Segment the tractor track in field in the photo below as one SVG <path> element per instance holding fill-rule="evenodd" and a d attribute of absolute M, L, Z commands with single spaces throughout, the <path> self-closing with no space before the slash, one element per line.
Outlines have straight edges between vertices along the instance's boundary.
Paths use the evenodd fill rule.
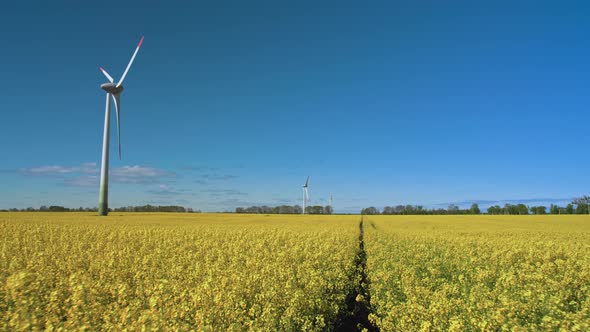
<path fill-rule="evenodd" d="M 362 331 L 364 330 L 372 332 L 380 330 L 370 322 L 368 316 L 372 312 L 370 302 L 369 283 L 366 272 L 367 255 L 364 246 L 364 224 L 362 216 L 359 225 L 359 247 L 355 257 L 355 280 L 358 280 L 358 283 L 349 293 L 346 298 L 346 306 L 345 310 L 341 311 L 336 320 L 334 327 L 334 331 Z"/>

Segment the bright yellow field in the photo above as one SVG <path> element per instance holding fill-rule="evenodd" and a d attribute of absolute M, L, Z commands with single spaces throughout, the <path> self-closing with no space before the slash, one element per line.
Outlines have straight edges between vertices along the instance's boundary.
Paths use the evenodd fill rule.
<path fill-rule="evenodd" d="M 347 308 L 346 297 L 358 287 L 359 216 L 297 216 L 274 215 L 113 213 L 107 218 L 81 213 L 0 213 L 0 330 L 123 330 L 251 330 L 272 331 L 331 330 L 338 314 Z M 365 216 L 363 221 L 371 321 L 383 331 L 494 331 L 498 330 L 547 331 L 590 331 L 590 216 Z"/>
<path fill-rule="evenodd" d="M 473 331 L 521 330 L 526 331 L 590 331 L 590 216 L 365 216 L 365 246 L 367 253 L 373 321 L 384 331 L 428 331 L 432 330 Z"/>
<path fill-rule="evenodd" d="M 120 331 L 124 328 L 134 331 L 144 328 L 162 330 L 204 330 L 217 331 L 250 329 L 271 331 L 322 330 L 331 325 L 344 304 L 344 299 L 354 285 L 354 256 L 358 247 L 358 217 L 337 217 L 195 214 L 131 214 L 113 213 L 107 219 L 81 213 L 2 213 L 0 217 L 0 330 L 79 329 Z"/>

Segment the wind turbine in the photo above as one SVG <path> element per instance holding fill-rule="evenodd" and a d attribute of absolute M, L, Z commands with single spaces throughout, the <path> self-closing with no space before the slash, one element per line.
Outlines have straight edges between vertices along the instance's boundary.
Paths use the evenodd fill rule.
<path fill-rule="evenodd" d="M 333 197 L 331 193 L 330 194 L 329 204 L 331 211 L 331 213 L 329 214 L 333 214 Z"/>
<path fill-rule="evenodd" d="M 309 175 L 304 185 L 303 186 L 303 209 L 302 214 L 305 214 L 306 202 L 309 201 L 308 189 Z"/>
<path fill-rule="evenodd" d="M 118 82 L 114 84 L 114 79 L 101 67 L 99 67 L 100 71 L 106 76 L 110 83 L 101 84 L 101 89 L 106 90 L 106 102 L 105 117 L 103 137 L 102 162 L 101 167 L 100 190 L 99 197 L 99 215 L 104 216 L 108 215 L 108 180 L 109 158 L 110 115 L 110 106 L 111 98 L 115 106 L 117 125 L 118 150 L 119 156 L 121 160 L 120 128 L 120 95 L 123 90 L 122 84 L 145 38 L 142 36 L 123 74 Z"/>

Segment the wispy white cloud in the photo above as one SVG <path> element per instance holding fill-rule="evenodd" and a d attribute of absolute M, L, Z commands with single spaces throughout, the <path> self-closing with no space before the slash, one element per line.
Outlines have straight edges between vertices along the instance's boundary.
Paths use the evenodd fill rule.
<path fill-rule="evenodd" d="M 51 177 L 63 179 L 61 184 L 68 186 L 74 186 L 85 187 L 98 185 L 99 171 L 96 163 L 88 162 L 76 166 L 48 165 L 35 167 L 14 169 L 14 171 L 28 177 Z M 138 165 L 133 165 L 129 166 L 124 166 L 110 169 L 110 180 L 115 183 L 134 184 L 152 184 L 161 182 L 166 179 L 170 179 L 176 177 L 176 173 L 162 169 Z"/>
<path fill-rule="evenodd" d="M 51 176 L 73 174 L 79 173 L 84 174 L 93 174 L 98 172 L 98 167 L 97 169 L 96 163 L 84 163 L 78 166 L 67 166 L 53 165 L 43 166 L 28 168 L 22 168 L 18 169 L 18 172 L 24 175 L 29 176 Z"/>
<path fill-rule="evenodd" d="M 209 195 L 218 197 L 221 196 L 245 196 L 249 195 L 247 193 L 232 189 L 204 189 L 206 190 L 201 190 L 201 192 L 209 194 Z"/>
<path fill-rule="evenodd" d="M 273 198 L 272 201 L 274 202 L 286 204 L 287 203 L 293 203 L 294 201 L 295 200 L 284 198 Z"/>
<path fill-rule="evenodd" d="M 148 184 L 160 182 L 163 179 L 176 177 L 176 173 L 160 169 L 136 165 L 134 166 L 127 166 L 111 169 L 110 173 L 111 179 L 115 182 L 121 183 L 142 184 Z"/>
<path fill-rule="evenodd" d="M 217 167 L 200 166 L 196 166 L 186 165 L 180 167 L 181 170 L 190 171 L 208 171 L 215 172 L 221 170 Z"/>
<path fill-rule="evenodd" d="M 80 176 L 64 179 L 63 184 L 67 186 L 88 187 L 93 187 L 98 185 L 98 176 L 94 175 L 82 175 L 84 176 Z"/>
<path fill-rule="evenodd" d="M 236 175 L 226 174 L 206 174 L 202 175 L 203 180 L 204 179 L 213 180 L 217 180 L 224 181 L 231 180 L 237 178 L 237 176 Z"/>
<path fill-rule="evenodd" d="M 180 195 L 187 192 L 181 190 L 177 190 L 166 184 L 161 184 L 156 188 L 158 189 L 148 190 L 148 193 L 155 195 L 164 196 L 173 196 Z"/>
<path fill-rule="evenodd" d="M 198 177 L 194 182 L 202 185 L 207 185 L 213 182 L 218 181 L 227 181 L 232 180 L 238 178 L 238 175 L 232 174 L 224 173 L 222 169 L 217 167 L 201 166 L 182 166 L 178 168 L 183 171 L 187 171 L 192 172 Z"/>

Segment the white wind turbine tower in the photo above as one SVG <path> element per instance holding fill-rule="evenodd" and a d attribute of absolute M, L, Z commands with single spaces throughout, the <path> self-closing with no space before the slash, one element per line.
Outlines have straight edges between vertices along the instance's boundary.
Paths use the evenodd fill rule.
<path fill-rule="evenodd" d="M 303 209 L 302 214 L 305 214 L 306 203 L 309 201 L 308 189 L 309 175 L 303 187 Z"/>
<path fill-rule="evenodd" d="M 113 78 L 101 67 L 99 67 L 100 71 L 106 76 L 110 83 L 105 83 L 101 85 L 101 88 L 106 91 L 106 102 L 105 117 L 103 139 L 102 159 L 101 170 L 99 202 L 99 215 L 104 216 L 108 215 L 108 180 L 109 158 L 110 114 L 110 110 L 111 98 L 115 106 L 117 125 L 117 132 L 119 159 L 121 159 L 120 128 L 120 95 L 123 90 L 122 84 L 145 38 L 142 36 L 132 57 L 118 83 L 114 83 Z"/>
<path fill-rule="evenodd" d="M 329 205 L 331 210 L 331 214 L 333 214 L 333 197 L 331 193 L 330 194 Z"/>

